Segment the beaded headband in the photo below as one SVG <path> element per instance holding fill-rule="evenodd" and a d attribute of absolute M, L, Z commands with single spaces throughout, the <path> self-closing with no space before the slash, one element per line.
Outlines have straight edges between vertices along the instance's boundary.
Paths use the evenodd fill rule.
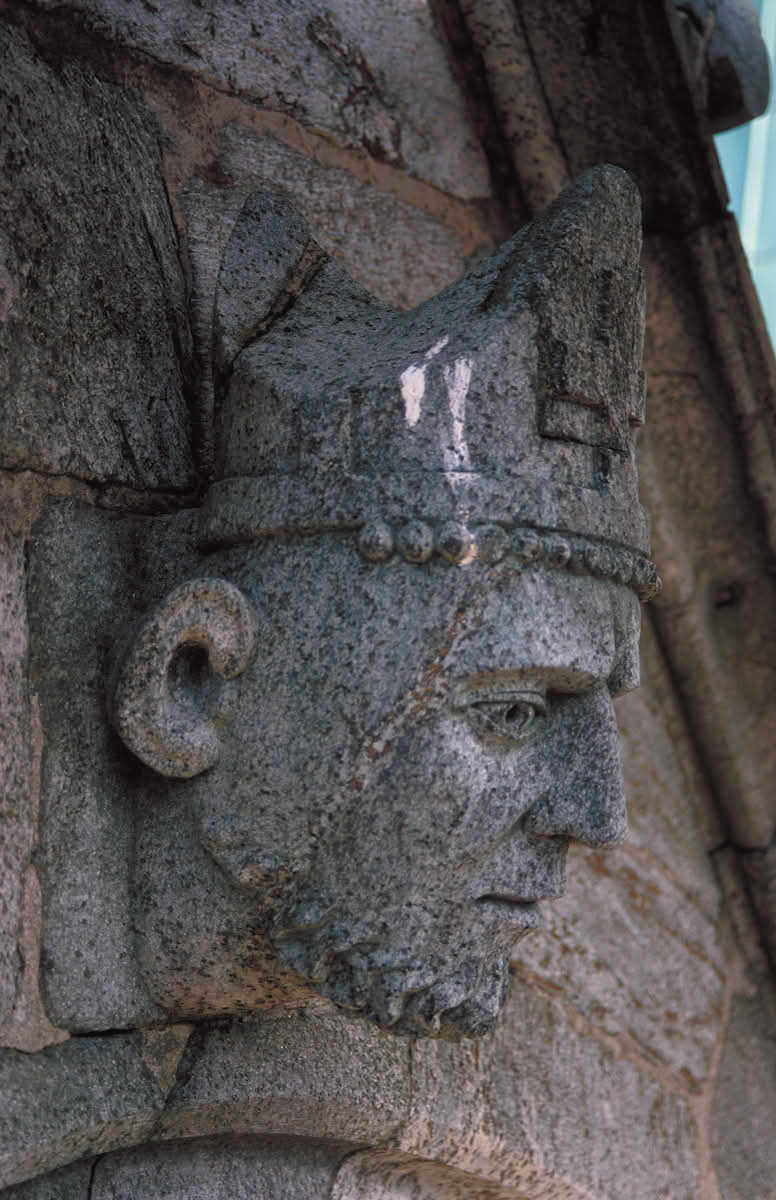
<path fill-rule="evenodd" d="M 629 586 L 644 604 L 660 593 L 662 585 L 656 566 L 647 556 L 628 547 L 598 542 L 589 538 L 528 526 L 508 528 L 493 523 L 470 526 L 454 521 L 445 522 L 435 530 L 424 522 L 412 519 L 394 529 L 379 517 L 365 522 L 358 534 L 358 551 L 369 562 L 386 562 L 397 552 L 406 562 L 422 565 L 436 556 L 451 564 L 466 565 L 476 559 L 490 566 L 509 556 L 524 564 L 553 568 L 566 568 L 576 574 L 583 574 Z"/>
<path fill-rule="evenodd" d="M 355 533 L 359 553 L 366 562 L 383 563 L 395 556 L 420 567 L 436 557 L 452 565 L 465 566 L 476 561 L 492 566 L 510 555 L 522 564 L 561 569 L 629 586 L 644 603 L 660 593 L 662 585 L 655 565 L 644 552 L 613 539 L 617 527 L 607 527 L 608 539 L 510 520 L 500 523 L 490 520 L 423 519 L 405 515 L 396 504 L 388 505 L 390 516 L 378 515 L 363 516 L 363 505 L 332 504 L 291 484 L 274 496 L 269 482 L 252 479 L 222 481 L 211 489 L 202 511 L 198 544 L 203 551 L 287 536 L 310 536 L 323 533 Z"/>

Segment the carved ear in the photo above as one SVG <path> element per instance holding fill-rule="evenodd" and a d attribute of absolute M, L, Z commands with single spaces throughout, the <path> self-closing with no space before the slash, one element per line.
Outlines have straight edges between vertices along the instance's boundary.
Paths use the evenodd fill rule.
<path fill-rule="evenodd" d="M 199 649 L 206 654 L 211 671 L 225 679 L 235 678 L 245 669 L 253 653 L 257 633 L 255 616 L 243 594 L 227 581 L 215 577 L 189 581 L 173 590 L 144 622 L 120 668 L 112 697 L 111 721 L 130 750 L 160 774 L 175 778 L 191 778 L 215 764 L 221 751 L 215 723 L 198 709 L 191 677 L 186 685 L 185 672 L 176 670 L 187 651 Z"/>

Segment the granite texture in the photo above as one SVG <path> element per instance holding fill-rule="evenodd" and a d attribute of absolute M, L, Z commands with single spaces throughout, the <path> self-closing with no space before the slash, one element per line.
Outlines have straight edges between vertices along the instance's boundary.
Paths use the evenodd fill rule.
<path fill-rule="evenodd" d="M 349 1148 L 330 1142 L 317 1142 L 313 1140 L 231 1138 L 227 1139 L 186 1141 L 162 1147 L 147 1148 L 111 1155 L 100 1161 L 95 1172 L 89 1200 L 157 1200 L 161 1194 L 168 1200 L 248 1200 L 258 1197 L 282 1197 L 291 1200 L 323 1200 L 328 1197 L 337 1167 Z"/>
<path fill-rule="evenodd" d="M 263 276 L 247 211 L 257 188 L 287 191 L 322 249 L 384 304 L 406 310 L 460 277 L 470 252 L 506 235 L 483 163 L 444 53 L 468 97 L 499 92 L 487 153 L 512 153 L 519 211 L 537 211 L 575 170 L 609 159 L 638 174 L 649 228 L 694 233 L 668 249 L 673 277 L 652 279 L 650 365 L 662 438 L 653 442 L 664 476 L 645 490 L 658 515 L 658 549 L 673 588 L 658 620 L 659 645 L 645 641 L 646 689 L 617 701 L 632 840 L 620 850 L 578 849 L 569 859 L 569 892 L 509 957 L 515 975 L 493 1032 L 454 1044 L 395 1037 L 315 996 L 296 967 L 281 964 L 268 911 L 281 899 L 288 852 L 367 916 L 397 901 L 380 883 L 406 845 L 439 881 L 438 832 L 477 840 L 508 810 L 498 777 L 445 757 L 457 788 L 426 766 L 439 742 L 425 736 L 448 681 L 512 661 L 518 625 L 535 660 L 557 649 L 553 670 L 597 669 L 614 643 L 617 666 L 593 697 L 552 690 L 544 715 L 534 694 L 504 708 L 502 692 L 452 710 L 492 758 L 538 759 L 541 728 L 569 781 L 601 799 L 601 811 L 582 814 L 553 781 L 552 806 L 587 841 L 601 834 L 593 819 L 622 806 L 610 694 L 635 681 L 636 599 L 620 585 L 639 560 L 568 537 L 568 503 L 585 523 L 606 509 L 582 501 L 623 494 L 622 453 L 600 396 L 586 396 L 587 364 L 544 341 L 543 358 L 524 359 L 564 475 L 575 489 L 538 532 L 491 491 L 488 520 L 449 517 L 450 489 L 385 488 L 365 521 L 358 486 L 335 513 L 353 526 L 333 529 L 320 492 L 257 480 L 250 428 L 242 444 L 248 474 L 212 489 L 204 515 L 129 521 L 58 500 L 29 542 L 29 511 L 2 544 L 0 657 L 8 829 L 0 871 L 0 971 L 6 1004 L 19 1012 L 42 928 L 44 997 L 75 1036 L 55 1049 L 3 1058 L 3 1147 L 13 1160 L 11 1200 L 86 1200 L 96 1194 L 329 1193 L 341 1137 L 349 1142 L 333 1195 L 554 1199 L 768 1196 L 771 1187 L 772 1009 L 765 984 L 746 979 L 726 923 L 748 905 L 742 881 L 717 883 L 706 859 L 733 864 L 707 785 L 720 785 L 764 904 L 772 897 L 771 585 L 748 493 L 768 501 L 768 455 L 747 476 L 741 452 L 767 433 L 766 370 L 752 345 L 752 317 L 735 286 L 721 299 L 706 261 L 737 240 L 729 225 L 709 231 L 725 204 L 710 142 L 697 123 L 697 86 L 670 40 L 671 6 L 481 0 L 414 6 L 291 3 L 244 38 L 247 7 L 118 4 L 113 0 L 5 1 L 8 78 L 27 124 L 8 111 L 2 148 L 31 153 L 32 166 L 8 158 L 7 186 L 22 199 L 4 215 L 35 246 L 39 200 L 54 241 L 23 277 L 16 244 L 0 253 L 0 311 L 36 366 L 36 412 L 4 441 L 21 462 L 94 480 L 83 501 L 149 508 L 155 499 L 104 483 L 184 489 L 193 475 L 182 390 L 201 389 L 199 445 L 208 463 L 207 419 L 241 373 L 256 372 L 255 336 L 279 351 L 303 292 L 337 276 L 308 240 Z M 205 669 L 202 629 L 173 660 L 168 700 L 216 739 L 220 761 L 190 781 L 156 777 L 105 726 L 115 662 L 179 585 L 209 588 L 240 587 L 260 631 L 256 658 L 232 680 Z M 424 443 L 461 463 L 462 390 L 470 406 L 479 382 L 479 324 L 464 303 L 449 359 L 430 337 L 397 364 L 367 301 L 371 363 L 356 453 L 379 469 L 383 428 L 370 440 L 370 420 L 384 403 L 369 390 L 386 365 L 400 420 L 441 407 L 444 419 Z M 582 254 L 566 284 L 579 310 L 560 314 L 560 343 L 578 349 L 595 313 L 596 261 Z M 125 334 L 151 329 L 149 363 L 130 357 L 99 384 L 110 305 L 125 319 Z M 62 365 L 74 395 L 42 391 L 61 372 L 46 353 L 49 314 L 63 354 L 77 340 L 67 325 L 75 269 L 86 274 L 76 363 Z M 334 425 L 282 441 L 268 420 L 272 456 L 336 462 Z M 341 362 L 315 344 L 296 360 L 343 397 L 353 359 L 335 330 Z M 419 917 L 437 945 L 453 941 L 435 883 Z M 176 363 L 183 383 L 166 417 L 145 401 Z M 398 829 L 350 781 L 400 792 Z M 43 911 L 20 923 L 21 879 L 41 870 Z M 303 743 L 343 732 L 338 777 Z M 191 356 L 172 223 L 177 222 L 197 344 Z M 325 961 L 321 986 L 353 1008 L 346 981 Z M 43 749 L 42 840 L 35 852 L 35 766 Z M 108 317 L 88 271 L 110 262 Z M 503 731 L 522 719 L 533 739 L 506 752 Z M 590 360 L 607 375 L 606 328 L 597 329 Z M 704 49 L 711 46 L 704 16 L 741 6 L 698 3 Z M 288 795 L 288 776 L 306 770 L 310 794 Z M 127 234 L 151 215 L 152 250 Z M 599 760 L 586 776 L 576 758 L 581 739 Z M 306 827 L 304 804 L 324 796 L 321 821 Z M 512 397 L 495 376 L 491 395 L 500 415 Z M 444 46 L 458 23 L 484 36 Z M 339 284 L 313 295 L 354 304 Z M 433 812 L 415 812 L 410 799 L 421 788 Z M 29 663 L 23 614 L 26 589 L 31 607 Z M 248 772 L 239 795 L 231 789 L 233 765 Z M 528 787 L 509 776 L 509 804 Z M 115 258 L 100 242 L 118 229 Z M 85 391 L 111 414 L 97 419 Z M 680 514 L 673 542 L 665 510 Z M 123 421 L 127 446 L 109 440 Z M 258 703 L 274 690 L 278 712 Z M 465 806 L 483 782 L 482 805 Z"/>
<path fill-rule="evenodd" d="M 487 165 L 426 3 L 411 5 L 377 2 L 353 4 L 348 0 L 294 0 L 282 6 L 262 5 L 260 12 L 235 0 L 226 0 L 211 11 L 176 0 L 158 6 L 126 5 L 119 0 L 67 0 L 74 21 L 122 46 L 140 51 L 220 90 L 289 116 L 374 159 L 416 174 L 449 192 L 467 197 L 488 195 L 490 185 Z M 445 131 L 445 138 L 436 137 L 429 126 L 430 115 Z M 39 8 L 63 9 L 58 0 L 39 0 Z"/>
<path fill-rule="evenodd" d="M 1 1200 L 90 1200 L 90 1194 L 93 1166 L 93 1162 L 87 1159 L 72 1164 L 0 1192 Z"/>
<path fill-rule="evenodd" d="M 307 1012 L 246 1019 L 202 1028 L 192 1036 L 178 1070 L 178 1080 L 156 1133 L 164 1139 L 234 1133 L 262 1134 L 313 1139 L 347 1140 L 352 1144 L 379 1144 L 393 1139 L 408 1117 L 411 1083 L 409 1044 L 379 1031 L 366 1021 L 349 1019 L 332 1012 Z"/>
<path fill-rule="evenodd" d="M 722 1194 L 726 1200 L 764 1200 L 772 1194 L 776 1163 L 776 1148 L 773 1137 L 773 1114 L 776 1103 L 776 1040 L 773 1035 L 776 1022 L 776 999 L 772 979 L 763 973 L 744 993 L 734 997 L 726 1036 L 720 1060 L 712 1121 L 711 1142 Z"/>
<path fill-rule="evenodd" d="M 32 848 L 36 831 L 35 792 L 30 783 L 31 765 L 31 739 L 28 692 L 25 670 L 27 647 L 24 556 L 24 523 L 17 479 L 3 477 L 0 481 L 0 501 L 4 514 L 0 535 L 0 724 L 4 732 L 0 748 L 0 825 L 4 833 L 0 843 L 0 1027 L 10 1020 L 21 983 L 23 964 L 19 949 L 22 928 L 23 876 Z"/>
<path fill-rule="evenodd" d="M 133 764 L 124 760 L 121 745 L 106 723 L 106 686 L 112 666 L 112 644 L 133 618 L 141 587 L 133 553 L 133 518 L 124 518 L 69 500 L 54 500 L 36 527 L 29 545 L 30 671 L 39 701 L 43 748 L 41 771 L 41 829 L 37 863 L 43 896 L 44 916 L 41 957 L 41 988 L 53 1023 L 81 1032 L 130 1026 L 159 1015 L 136 972 L 130 900 L 134 837 L 132 799 Z"/>
<path fill-rule="evenodd" d="M 195 481 L 185 391 L 190 344 L 183 273 L 162 178 L 154 123 L 137 98 L 103 81 L 85 64 L 43 58 L 21 31 L 4 23 L 0 29 L 0 50 L 4 63 L 0 98 L 6 171 L 0 191 L 0 212 L 5 234 L 0 259 L 5 284 L 4 319 L 0 328 L 4 404 L 0 421 L 1 465 L 147 488 L 190 489 Z"/>
<path fill-rule="evenodd" d="M 261 1005 L 299 1003 L 304 985 L 393 1029 L 451 1036 L 481 1032 L 494 1022 L 504 997 L 509 948 L 538 922 L 538 901 L 562 894 L 568 841 L 602 847 L 621 840 L 626 828 L 618 743 L 610 697 L 637 682 L 638 599 L 654 589 L 637 492 L 633 432 L 643 419 L 638 198 L 623 171 L 604 167 L 583 177 L 548 213 L 450 289 L 405 317 L 385 309 L 311 246 L 296 216 L 275 196 L 248 200 L 225 251 L 216 294 L 216 466 L 221 478 L 207 495 L 198 538 L 206 556 L 196 575 L 155 606 L 125 652 L 113 695 L 113 720 L 127 747 L 163 776 L 194 779 L 137 806 L 136 887 L 142 974 L 157 1003 L 183 1017 Z M 213 894 L 210 937 L 196 914 L 202 889 Z M 196 840 L 222 871 L 198 879 L 203 857 Z M 583 305 L 571 288 L 582 272 L 588 285 Z"/>
<path fill-rule="evenodd" d="M 407 1154 L 439 1161 L 516 1190 L 518 1196 L 562 1198 L 639 1196 L 640 1200 L 695 1200 L 701 1195 L 692 1104 L 688 1097 L 666 1088 L 620 1045 L 594 1037 L 557 996 L 540 993 L 515 978 L 502 1020 L 486 1038 L 452 1045 L 441 1041 L 418 1041 L 412 1050 L 413 1113 L 399 1144 Z"/>
<path fill-rule="evenodd" d="M 0 1050 L 0 1084 L 4 1101 L 0 1113 L 0 1183 L 9 1185 L 65 1165 L 77 1159 L 141 1141 L 149 1135 L 162 1109 L 165 1097 L 152 1073 L 145 1067 L 137 1043 L 132 1035 L 120 1035 L 107 1038 L 74 1038 L 60 1046 L 47 1048 L 32 1056 L 10 1050 Z"/>

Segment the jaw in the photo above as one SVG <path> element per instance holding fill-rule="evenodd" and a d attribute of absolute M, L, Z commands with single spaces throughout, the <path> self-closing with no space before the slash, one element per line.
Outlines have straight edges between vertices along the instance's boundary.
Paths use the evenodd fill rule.
<path fill-rule="evenodd" d="M 334 918 L 303 927 L 288 914 L 272 936 L 280 962 L 306 979 L 310 986 L 344 1010 L 362 1013 L 392 1032 L 451 1039 L 482 1034 L 492 1027 L 502 1007 L 509 978 L 509 960 L 513 947 L 539 923 L 536 904 L 465 901 L 447 913 L 437 927 L 428 928 L 428 922 L 411 921 L 411 913 L 373 913 L 370 918 L 350 921 Z M 382 929 L 382 936 L 376 938 L 374 930 Z"/>

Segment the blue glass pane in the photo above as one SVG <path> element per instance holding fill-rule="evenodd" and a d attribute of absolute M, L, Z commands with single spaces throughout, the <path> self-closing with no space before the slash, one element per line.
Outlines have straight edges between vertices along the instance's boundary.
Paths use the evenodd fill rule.
<path fill-rule="evenodd" d="M 715 139 L 717 149 L 730 197 L 730 206 L 740 221 L 746 167 L 749 136 L 749 126 L 745 125 L 718 135 Z"/>
<path fill-rule="evenodd" d="M 738 220 L 743 244 L 749 257 L 753 278 L 772 337 L 776 337 L 776 105 L 772 90 L 772 98 L 767 113 L 749 124 L 719 135 L 715 140 L 730 196 L 730 205 Z M 772 74 L 776 48 L 776 0 L 761 0 L 755 4 L 760 14 L 762 32 L 771 58 Z"/>

